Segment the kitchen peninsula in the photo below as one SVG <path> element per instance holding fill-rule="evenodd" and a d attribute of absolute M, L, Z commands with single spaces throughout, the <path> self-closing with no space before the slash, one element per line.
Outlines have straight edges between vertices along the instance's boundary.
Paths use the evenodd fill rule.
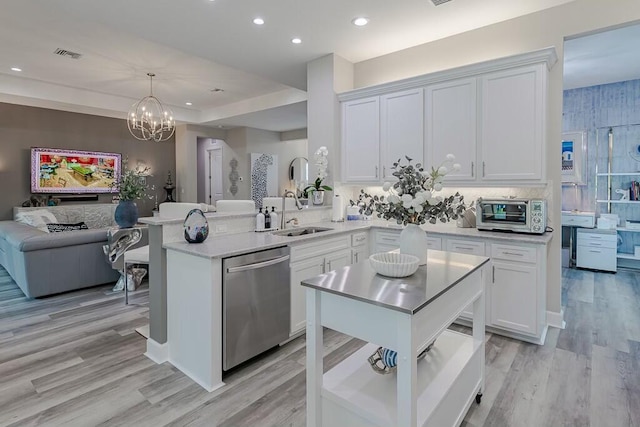
<path fill-rule="evenodd" d="M 290 297 L 291 319 L 290 337 L 303 332 L 306 324 L 305 295 L 300 282 L 320 274 L 365 261 L 370 253 L 395 249 L 397 245 L 400 229 L 378 221 L 350 221 L 342 223 L 321 222 L 309 225 L 330 228 L 324 232 L 295 236 L 248 232 L 229 234 L 212 235 L 203 244 L 189 244 L 181 240 L 162 244 L 167 256 L 167 333 L 168 361 L 210 391 L 222 386 L 222 292 L 223 260 L 229 257 L 281 247 L 288 247 L 290 251 Z M 533 235 L 489 232 L 446 226 L 425 226 L 431 249 L 490 257 L 492 285 L 485 287 L 486 301 L 486 328 L 498 333 L 537 343 L 543 342 L 547 326 L 545 297 L 546 283 L 544 275 L 548 244 L 553 234 Z M 461 313 L 460 322 L 471 322 L 474 313 L 469 307 Z"/>

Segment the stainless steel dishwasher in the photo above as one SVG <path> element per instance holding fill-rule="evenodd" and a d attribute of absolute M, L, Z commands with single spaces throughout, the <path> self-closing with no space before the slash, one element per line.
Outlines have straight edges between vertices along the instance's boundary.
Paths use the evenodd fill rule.
<path fill-rule="evenodd" d="M 223 338 L 223 370 L 228 370 L 249 359 L 281 343 L 289 338 L 290 320 L 290 288 L 289 247 L 282 247 L 223 259 L 222 320 Z"/>

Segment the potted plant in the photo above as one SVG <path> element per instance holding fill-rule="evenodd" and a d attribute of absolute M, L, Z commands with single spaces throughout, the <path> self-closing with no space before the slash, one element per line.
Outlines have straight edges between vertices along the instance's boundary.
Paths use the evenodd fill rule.
<path fill-rule="evenodd" d="M 317 176 L 313 184 L 306 187 L 303 191 L 304 194 L 311 196 L 313 205 L 322 205 L 324 200 L 324 191 L 333 191 L 332 187 L 323 184 L 323 180 L 327 177 L 327 171 L 328 159 L 327 161 L 328 150 L 326 146 L 321 146 L 314 154 Z"/>
<path fill-rule="evenodd" d="M 360 213 L 369 216 L 376 213 L 378 217 L 388 220 L 395 220 L 397 224 L 406 226 L 401 233 L 400 240 L 400 252 L 415 255 L 420 259 L 420 264 L 426 264 L 427 246 L 426 234 L 419 226 L 426 223 L 446 222 L 457 219 L 464 211 L 465 207 L 462 196 L 458 193 L 452 196 L 444 197 L 433 194 L 442 190 L 442 183 L 445 175 L 451 170 L 459 170 L 460 165 L 452 163 L 455 158 L 452 154 L 448 154 L 445 161 L 436 168 L 432 166 L 431 171 L 426 171 L 420 163 L 412 165 L 412 158 L 406 157 L 407 164 L 400 164 L 400 159 L 394 163 L 392 169 L 396 182 L 385 182 L 382 189 L 387 195 L 371 195 L 362 190 L 359 195 L 358 202 L 350 201 L 352 206 L 357 204 L 360 208 Z"/>
<path fill-rule="evenodd" d="M 128 228 L 132 227 L 137 223 L 138 217 L 138 208 L 134 201 L 144 197 L 147 189 L 146 177 L 149 175 L 150 168 L 145 166 L 137 166 L 134 170 L 127 167 L 129 160 L 125 158 L 122 163 L 122 172 L 119 178 L 112 183 L 112 187 L 118 189 L 119 202 L 115 212 L 115 220 L 120 228 Z"/>

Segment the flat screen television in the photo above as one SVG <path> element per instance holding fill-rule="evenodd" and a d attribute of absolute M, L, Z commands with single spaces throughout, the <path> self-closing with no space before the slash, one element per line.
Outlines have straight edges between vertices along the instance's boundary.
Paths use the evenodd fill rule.
<path fill-rule="evenodd" d="M 70 193 L 74 194 L 81 193 L 118 193 L 118 188 L 112 184 L 117 181 L 121 172 L 121 154 L 48 148 L 31 148 L 31 193 Z"/>

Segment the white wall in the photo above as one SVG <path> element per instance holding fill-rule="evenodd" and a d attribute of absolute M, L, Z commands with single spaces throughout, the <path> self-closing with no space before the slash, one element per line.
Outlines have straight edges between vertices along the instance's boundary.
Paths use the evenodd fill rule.
<path fill-rule="evenodd" d="M 550 72 L 549 81 L 547 149 L 547 175 L 549 182 L 550 205 L 554 208 L 551 214 L 552 225 L 559 231 L 560 223 L 560 152 L 562 107 L 562 72 L 563 42 L 565 38 L 640 19 L 640 0 L 577 0 L 570 3 L 540 12 L 507 21 L 355 64 L 354 69 L 354 86 L 358 88 L 428 73 L 553 46 L 557 49 L 560 61 Z M 549 311 L 559 312 L 561 308 L 561 233 L 556 232 L 552 241 L 548 261 L 548 272 L 547 307 Z"/>

